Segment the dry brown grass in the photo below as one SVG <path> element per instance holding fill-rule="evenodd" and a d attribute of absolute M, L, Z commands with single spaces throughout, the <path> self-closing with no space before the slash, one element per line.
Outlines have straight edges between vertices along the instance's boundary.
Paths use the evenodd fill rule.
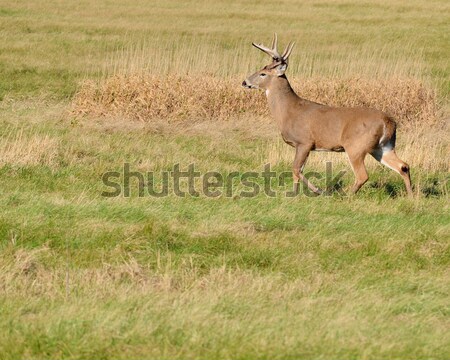
<path fill-rule="evenodd" d="M 56 163 L 59 150 L 59 140 L 58 140 L 47 135 L 40 135 L 36 134 L 29 136 L 24 134 L 23 130 L 13 131 L 7 136 L 0 139 L 0 166 L 4 165 L 23 166 L 30 166 L 39 165 L 52 166 Z"/>
<path fill-rule="evenodd" d="M 72 110 L 74 115 L 113 116 L 120 116 L 145 122 L 155 119 L 182 120 L 212 119 L 225 120 L 248 114 L 259 116 L 269 116 L 265 97 L 259 91 L 247 91 L 241 88 L 240 83 L 241 79 L 234 78 L 226 79 L 204 75 L 195 77 L 171 75 L 166 77 L 160 77 L 148 75 L 115 75 L 99 83 L 87 80 L 81 87 L 74 99 Z M 436 92 L 419 80 L 408 78 L 393 78 L 386 80 L 378 80 L 359 78 L 335 79 L 315 78 L 293 81 L 293 86 L 301 97 L 326 104 L 340 106 L 365 106 L 377 108 L 388 113 L 396 118 L 403 126 L 414 127 L 420 124 L 432 125 L 436 123 L 439 113 L 439 105 Z"/>

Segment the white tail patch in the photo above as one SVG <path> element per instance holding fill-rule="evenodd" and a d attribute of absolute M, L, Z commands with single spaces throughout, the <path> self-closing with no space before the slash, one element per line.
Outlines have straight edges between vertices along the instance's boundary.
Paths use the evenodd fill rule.
<path fill-rule="evenodd" d="M 383 124 L 383 134 L 379 141 L 379 145 L 381 145 L 381 154 L 380 159 L 384 154 L 389 152 L 393 150 L 394 148 L 391 139 L 388 138 L 386 134 L 386 124 Z"/>
<path fill-rule="evenodd" d="M 382 145 L 382 153 L 383 155 L 390 152 L 391 151 L 393 151 L 393 147 L 391 143 L 390 142 L 386 143 L 383 147 Z"/>

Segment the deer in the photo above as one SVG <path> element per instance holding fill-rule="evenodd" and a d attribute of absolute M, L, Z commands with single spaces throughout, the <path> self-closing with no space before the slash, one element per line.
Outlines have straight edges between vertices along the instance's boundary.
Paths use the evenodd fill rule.
<path fill-rule="evenodd" d="M 410 167 L 396 155 L 395 149 L 396 135 L 396 123 L 392 117 L 381 111 L 366 107 L 336 107 L 318 103 L 302 98 L 294 92 L 285 74 L 288 66 L 288 61 L 295 43 L 290 41 L 281 56 L 277 50 L 277 34 L 274 34 L 271 49 L 261 44 L 252 43 L 253 46 L 270 56 L 272 61 L 260 70 L 249 76 L 243 81 L 242 86 L 248 89 L 261 89 L 265 91 L 271 115 L 275 119 L 284 142 L 295 148 L 295 155 L 292 168 L 294 183 L 294 193 L 298 193 L 300 179 L 314 194 L 320 195 L 324 192 L 312 184 L 303 174 L 305 163 L 311 151 L 345 152 L 348 158 L 356 180 L 351 188 L 351 194 L 356 194 L 359 190 L 368 180 L 368 175 L 365 164 L 366 155 L 369 154 L 379 162 L 398 173 L 403 179 L 409 197 L 413 194 L 411 186 L 410 173 Z"/>

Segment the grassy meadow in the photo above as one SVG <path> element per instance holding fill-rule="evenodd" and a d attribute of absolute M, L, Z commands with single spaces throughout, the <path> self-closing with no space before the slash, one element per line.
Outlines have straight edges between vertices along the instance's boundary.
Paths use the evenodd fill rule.
<path fill-rule="evenodd" d="M 31 1 L 15 3 L 0 1 L 0 359 L 154 359 L 448 359 L 450 355 L 450 223 L 448 182 L 450 67 L 450 7 L 446 1 L 307 1 L 303 2 L 215 1 Z M 139 196 L 136 178 L 132 179 L 131 196 L 104 197 L 101 192 L 112 190 L 102 182 L 102 174 L 112 170 L 121 173 L 126 162 L 132 171 L 155 171 L 157 189 L 163 186 L 159 175 L 179 164 L 184 172 L 192 163 L 199 172 L 217 171 L 224 175 L 263 171 L 265 163 L 278 173 L 290 170 L 294 151 L 283 143 L 267 110 L 263 93 L 244 91 L 239 85 L 247 75 L 265 65 L 266 57 L 250 45 L 252 41 L 268 44 L 275 30 L 282 45 L 296 40 L 287 75 L 301 96 L 334 105 L 370 105 L 394 114 L 399 122 L 397 154 L 411 165 L 414 197 L 408 199 L 400 176 L 368 158 L 369 181 L 356 196 L 284 196 L 293 184 L 289 175 L 271 198 L 262 193 L 245 198 L 246 185 L 236 183 L 231 196 L 178 196 L 171 192 L 166 197 Z M 354 177 L 344 154 L 313 153 L 305 169 L 323 176 L 313 181 L 324 187 L 326 162 L 332 162 L 333 173 L 346 172 L 337 186 L 346 192 Z M 200 190 L 202 178 L 194 184 Z M 256 180 L 262 190 L 263 179 Z"/>

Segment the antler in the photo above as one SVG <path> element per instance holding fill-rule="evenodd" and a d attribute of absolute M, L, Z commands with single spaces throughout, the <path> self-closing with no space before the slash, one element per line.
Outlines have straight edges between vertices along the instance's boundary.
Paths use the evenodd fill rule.
<path fill-rule="evenodd" d="M 293 47 L 295 43 L 296 42 L 290 42 L 283 53 L 283 55 L 281 56 L 284 61 L 286 62 L 292 51 Z"/>
<path fill-rule="evenodd" d="M 272 43 L 272 48 L 269 48 L 261 44 L 252 43 L 252 45 L 261 50 L 273 58 L 273 60 L 278 61 L 282 61 L 286 62 L 291 53 L 293 47 L 295 43 L 296 42 L 290 42 L 283 53 L 283 55 L 280 55 L 277 50 L 277 35 L 275 32 L 274 35 Z"/>
<path fill-rule="evenodd" d="M 272 49 L 269 48 L 261 44 L 252 43 L 252 45 L 261 50 L 270 56 L 275 60 L 281 60 L 281 57 L 276 48 L 277 48 L 277 35 L 278 34 L 274 33 L 274 37 L 272 43 Z"/>

